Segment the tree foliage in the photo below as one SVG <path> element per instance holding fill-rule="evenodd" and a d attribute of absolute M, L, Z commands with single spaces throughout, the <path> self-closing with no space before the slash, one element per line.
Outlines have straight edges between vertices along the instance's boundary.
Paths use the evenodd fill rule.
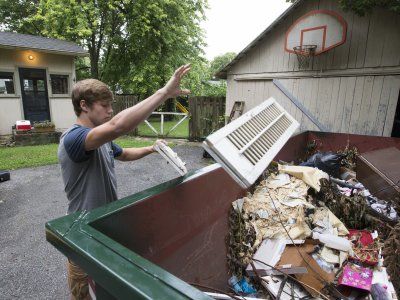
<path fill-rule="evenodd" d="M 400 0 L 337 0 L 341 8 L 345 10 L 349 10 L 355 12 L 358 16 L 363 16 L 366 14 L 371 13 L 373 9 L 378 7 L 387 9 L 396 13 L 400 13 Z M 288 2 L 294 2 L 297 0 L 285 0 Z"/>
<path fill-rule="evenodd" d="M 372 11 L 375 7 L 379 7 L 387 9 L 396 13 L 400 13 L 400 1 L 396 0 L 339 0 L 340 6 L 345 10 L 349 10 L 353 11 L 358 15 L 362 16 L 368 13 L 371 13 Z"/>
<path fill-rule="evenodd" d="M 204 11 L 207 6 L 207 0 L 137 0 L 133 1 L 125 0 L 18 0 L 14 5 L 10 5 L 8 0 L 0 0 L 0 23 L 6 30 L 72 41 L 81 45 L 89 51 L 90 77 L 97 78 L 107 83 L 115 90 L 119 90 L 147 95 L 165 83 L 175 68 L 181 64 L 189 62 L 201 54 L 204 43 L 203 33 L 200 27 L 200 23 L 204 18 Z M 76 74 L 85 76 L 87 69 L 85 65 L 88 60 L 80 59 L 77 65 L 80 71 Z"/>
<path fill-rule="evenodd" d="M 200 58 L 196 59 L 192 64 L 191 72 L 188 75 L 183 82 L 184 85 L 191 90 L 191 94 L 195 96 L 226 96 L 226 89 L 227 85 L 225 80 L 215 80 L 215 73 L 224 66 L 228 64 L 236 55 L 234 52 L 227 52 L 227 53 L 217 56 L 210 62 L 204 59 Z"/>
<path fill-rule="evenodd" d="M 225 66 L 229 63 L 236 57 L 236 53 L 234 52 L 226 52 L 226 53 L 216 56 L 210 64 L 210 72 L 211 78 L 214 78 L 216 73 Z"/>

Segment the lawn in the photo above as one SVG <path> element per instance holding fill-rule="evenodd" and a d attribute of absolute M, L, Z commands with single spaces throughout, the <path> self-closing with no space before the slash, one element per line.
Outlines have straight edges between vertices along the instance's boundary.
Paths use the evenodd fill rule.
<path fill-rule="evenodd" d="M 28 146 L 4 147 L 0 147 L 0 169 L 10 170 L 31 167 L 40 166 L 58 163 L 57 152 L 58 148 L 58 144 L 46 144 L 48 145 Z M 152 145 L 153 141 L 140 140 L 130 137 L 124 137 L 116 140 L 115 142 L 122 147 L 140 147 Z"/>
<path fill-rule="evenodd" d="M 57 152 L 58 144 L 47 144 L 49 145 L 29 146 L 5 147 L 0 147 L 0 169 L 10 170 L 22 168 L 40 166 L 58 163 Z M 139 147 L 152 145 L 152 141 L 141 140 L 129 137 L 124 137 L 116 140 L 115 142 L 122 147 Z M 187 138 L 189 134 L 188 123 L 188 119 L 186 119 L 173 130 L 167 137 L 176 138 Z M 144 122 L 138 126 L 138 134 L 142 136 L 157 137 L 157 136 Z M 164 135 L 174 126 L 176 125 L 179 119 L 171 121 L 165 121 L 163 131 Z M 160 127 L 161 125 L 160 118 L 155 118 L 150 121 L 150 123 L 160 134 L 161 130 Z"/>

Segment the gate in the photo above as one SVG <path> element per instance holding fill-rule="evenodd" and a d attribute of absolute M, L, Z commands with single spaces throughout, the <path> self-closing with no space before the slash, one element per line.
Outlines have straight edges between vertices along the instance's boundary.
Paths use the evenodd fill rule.
<path fill-rule="evenodd" d="M 226 97 L 191 97 L 189 100 L 189 113 L 190 117 L 189 122 L 189 140 L 201 140 L 206 138 L 210 134 L 225 125 L 225 107 Z M 136 95 L 115 95 L 113 107 L 114 115 L 125 109 L 139 103 L 139 97 Z M 156 130 L 155 136 L 162 136 L 169 135 L 162 132 L 161 134 Z M 133 134 L 138 135 L 138 129 L 136 128 Z M 153 115 L 160 114 L 162 113 L 153 113 Z M 150 130 L 154 133 L 154 128 Z M 173 113 L 179 115 L 182 113 Z M 171 132 L 173 128 L 168 131 Z M 148 124 L 143 126 L 148 126 Z"/>
<path fill-rule="evenodd" d="M 189 126 L 189 140 L 201 140 L 206 138 L 209 134 L 222 127 L 225 123 L 225 107 L 226 97 L 193 97 L 189 99 L 189 111 L 190 115 Z"/>

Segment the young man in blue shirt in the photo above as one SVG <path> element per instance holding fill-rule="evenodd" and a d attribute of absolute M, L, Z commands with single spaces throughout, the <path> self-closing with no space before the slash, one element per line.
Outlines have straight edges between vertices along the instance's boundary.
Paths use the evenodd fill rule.
<path fill-rule="evenodd" d="M 190 65 L 184 65 L 176 70 L 166 85 L 151 96 L 136 105 L 124 110 L 112 117 L 112 107 L 113 95 L 107 85 L 95 79 L 88 79 L 77 82 L 72 88 L 72 103 L 77 117 L 76 124 L 63 133 L 60 140 L 58 155 L 66 194 L 69 201 L 68 214 L 84 210 L 90 210 L 108 203 L 117 200 L 117 187 L 114 166 L 114 158 L 123 161 L 132 161 L 143 157 L 155 151 L 153 146 L 138 148 L 122 148 L 112 142 L 116 138 L 130 132 L 149 116 L 163 102 L 170 98 L 189 94 L 189 91 L 180 88 L 181 79 L 190 71 Z M 90 299 L 87 275 L 76 265 L 68 260 L 68 278 L 72 299 Z"/>

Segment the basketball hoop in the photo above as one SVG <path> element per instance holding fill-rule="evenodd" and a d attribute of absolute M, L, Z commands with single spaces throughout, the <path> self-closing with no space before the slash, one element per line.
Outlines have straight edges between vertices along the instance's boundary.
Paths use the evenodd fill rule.
<path fill-rule="evenodd" d="M 301 46 L 297 46 L 293 47 L 293 49 L 297 57 L 299 64 L 299 68 L 308 68 L 310 60 L 314 57 L 315 51 L 317 47 L 317 45 L 303 45 Z"/>

